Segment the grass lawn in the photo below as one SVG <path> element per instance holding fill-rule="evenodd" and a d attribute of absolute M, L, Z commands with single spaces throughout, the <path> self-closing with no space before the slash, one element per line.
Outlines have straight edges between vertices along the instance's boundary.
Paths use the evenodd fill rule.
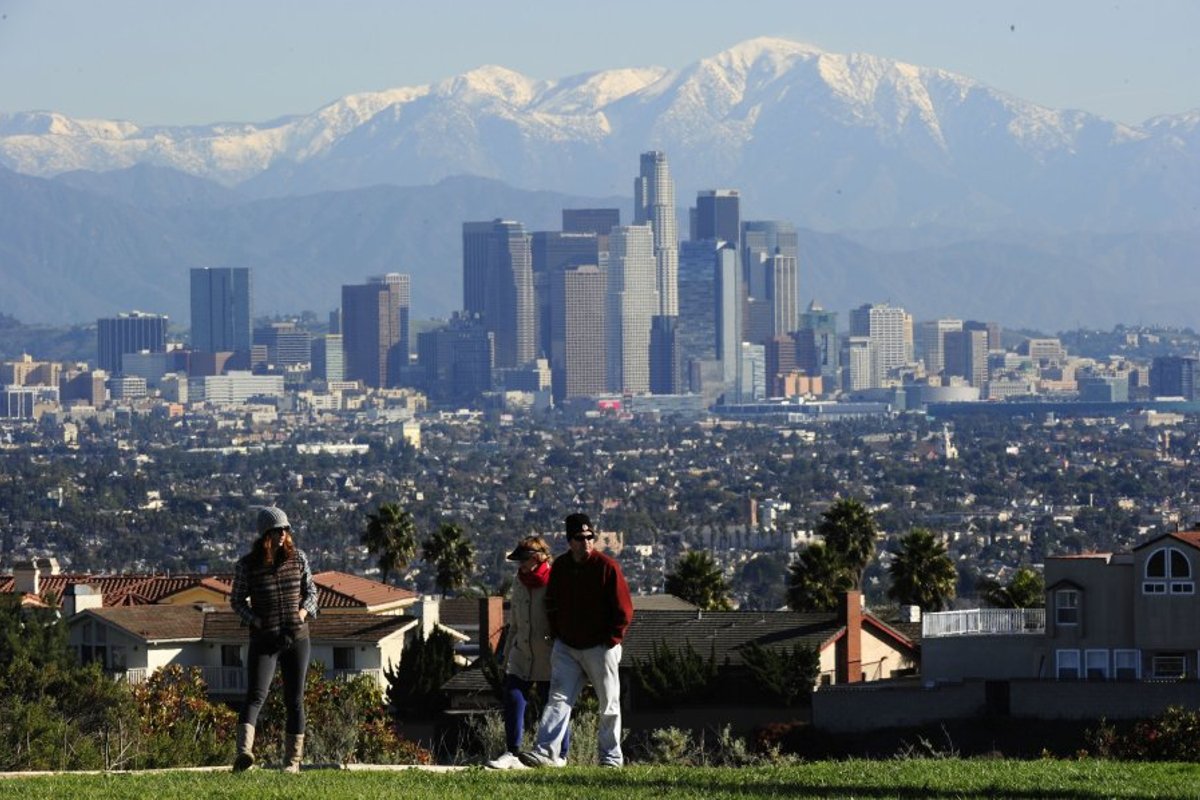
<path fill-rule="evenodd" d="M 590 800 L 675 797 L 700 798 L 1200 798 L 1200 766 L 1187 763 L 1138 763 L 1107 761 L 944 760 L 828 761 L 793 766 L 734 769 L 686 767 L 634 766 L 619 770 L 588 768 L 495 772 L 474 768 L 459 772 L 311 770 L 296 776 L 257 770 L 237 776 L 227 772 L 192 772 L 22 777 L 0 781 L 0 794 L 6 798 L 170 800 L 209 800 L 213 798 L 313 798 L 427 798 L 431 800 L 520 800 L 582 798 Z"/>

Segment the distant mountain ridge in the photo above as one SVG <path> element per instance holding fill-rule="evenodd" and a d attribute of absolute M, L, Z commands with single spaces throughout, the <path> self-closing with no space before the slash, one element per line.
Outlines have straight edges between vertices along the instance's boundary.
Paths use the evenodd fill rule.
<path fill-rule="evenodd" d="M 1078 111 L 1053 110 L 1027 102 L 950 72 L 862 54 L 837 54 L 778 38 L 751 39 L 677 71 L 651 67 L 608 70 L 556 80 L 536 80 L 502 67 L 487 66 L 429 85 L 349 95 L 310 113 L 267 122 L 143 128 L 128 122 L 72 119 L 46 111 L 0 115 L 0 164 L 21 173 L 46 177 L 73 170 L 105 171 L 143 164 L 169 167 L 262 197 L 358 188 L 379 183 L 420 186 L 462 173 L 494 178 L 516 187 L 595 196 L 627 193 L 639 151 L 666 149 L 683 199 L 701 188 L 739 186 L 759 216 L 784 217 L 818 230 L 866 229 L 938 224 L 984 229 L 1005 226 L 1095 230 L 1194 227 L 1200 200 L 1200 111 L 1156 118 L 1134 128 Z"/>

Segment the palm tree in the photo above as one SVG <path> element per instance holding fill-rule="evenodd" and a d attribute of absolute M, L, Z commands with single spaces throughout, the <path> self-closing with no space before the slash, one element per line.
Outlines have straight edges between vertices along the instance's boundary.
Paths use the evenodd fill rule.
<path fill-rule="evenodd" d="M 719 567 L 707 551 L 692 551 L 685 554 L 677 563 L 674 571 L 666 576 L 665 589 L 667 593 L 672 594 L 694 604 L 703 610 L 729 610 L 733 607 L 730 598 L 730 587 Z"/>
<path fill-rule="evenodd" d="M 947 607 L 950 599 L 954 598 L 957 579 L 957 572 L 944 544 L 936 539 L 928 530 L 916 528 L 901 539 L 899 552 L 888 568 L 891 583 L 887 595 L 903 605 L 916 605 L 924 611 L 940 611 Z"/>
<path fill-rule="evenodd" d="M 1039 608 L 1045 606 L 1045 593 L 1044 580 L 1040 574 L 1027 567 L 1021 567 L 1015 572 L 1007 585 L 1002 585 L 994 579 L 987 578 L 979 581 L 977 587 L 982 600 L 992 606 L 999 608 Z"/>
<path fill-rule="evenodd" d="M 852 582 L 851 588 L 861 587 L 863 573 L 875 553 L 877 530 L 873 516 L 860 501 L 850 498 L 841 498 L 822 514 L 822 521 L 818 524 L 816 532 L 822 536 L 826 549 L 838 556 L 849 572 Z"/>
<path fill-rule="evenodd" d="M 465 585 L 474 570 L 474 546 L 464 537 L 462 529 L 453 523 L 443 523 L 434 535 L 421 544 L 424 562 L 434 565 L 436 571 L 435 582 L 444 598 L 448 592 Z"/>
<path fill-rule="evenodd" d="M 416 550 L 416 536 L 415 525 L 410 513 L 394 503 L 386 503 L 379 506 L 376 512 L 368 514 L 368 525 L 361 538 L 362 544 L 366 546 L 369 552 L 377 556 L 383 582 L 387 584 L 390 573 L 402 571 L 412 558 Z"/>
<path fill-rule="evenodd" d="M 804 612 L 837 610 L 841 594 L 855 588 L 854 579 L 841 556 L 826 546 L 818 543 L 810 545 L 789 565 L 790 577 L 788 589 L 788 605 L 793 611 Z"/>

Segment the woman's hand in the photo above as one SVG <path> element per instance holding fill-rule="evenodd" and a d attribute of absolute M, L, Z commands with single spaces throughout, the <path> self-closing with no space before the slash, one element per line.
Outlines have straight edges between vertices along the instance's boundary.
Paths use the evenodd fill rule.
<path fill-rule="evenodd" d="M 308 614 L 307 609 L 301 608 L 298 613 L 299 619 L 302 623 L 307 619 Z"/>

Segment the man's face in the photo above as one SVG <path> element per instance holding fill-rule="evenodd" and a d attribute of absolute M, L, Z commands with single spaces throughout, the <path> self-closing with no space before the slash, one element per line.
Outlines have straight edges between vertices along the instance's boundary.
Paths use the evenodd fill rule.
<path fill-rule="evenodd" d="M 589 528 L 569 536 L 569 548 L 571 553 L 575 560 L 582 561 L 591 553 L 594 548 L 595 536 L 593 531 Z"/>

